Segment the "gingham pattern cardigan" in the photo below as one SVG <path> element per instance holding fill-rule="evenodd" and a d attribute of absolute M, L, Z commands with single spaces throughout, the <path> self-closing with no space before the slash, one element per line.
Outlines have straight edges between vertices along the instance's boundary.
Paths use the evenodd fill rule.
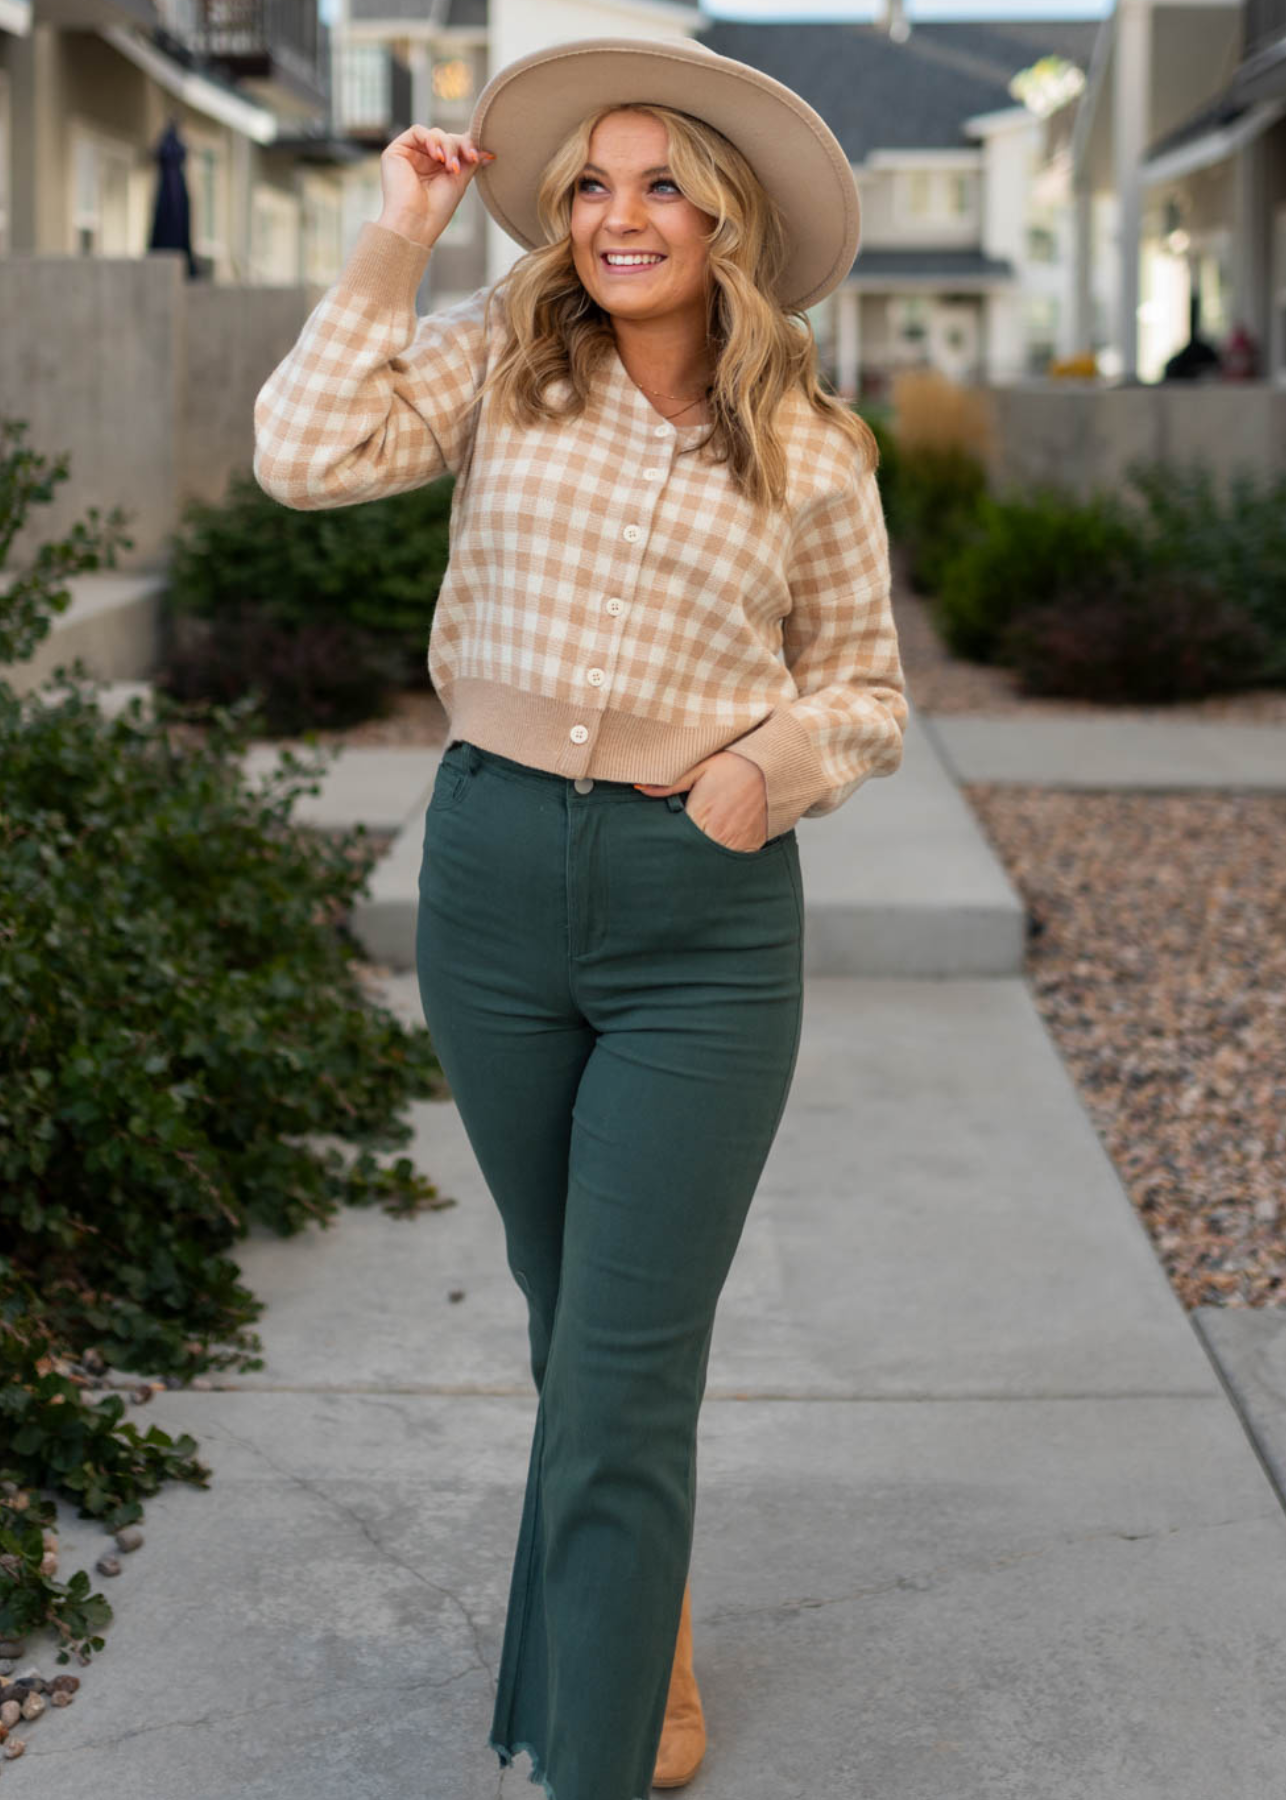
<path fill-rule="evenodd" d="M 788 509 L 758 512 L 737 494 L 725 468 L 701 459 L 707 426 L 673 426 L 651 405 L 614 350 L 601 368 L 585 415 L 516 432 L 493 417 L 493 395 L 465 418 L 500 340 L 499 295 L 484 330 L 485 286 L 453 305 L 417 319 L 414 299 L 430 250 L 372 221 L 364 224 L 344 267 L 256 398 L 254 473 L 264 491 L 293 509 L 333 508 L 410 490 L 450 471 L 455 475 L 448 560 L 427 645 L 430 677 L 449 717 L 450 735 L 558 774 L 669 785 L 714 751 L 734 748 L 764 771 L 771 838 L 806 816 L 830 813 L 866 779 L 898 770 L 908 706 L 890 600 L 888 540 L 876 482 L 845 437 L 793 393 L 779 415 L 788 448 Z"/>

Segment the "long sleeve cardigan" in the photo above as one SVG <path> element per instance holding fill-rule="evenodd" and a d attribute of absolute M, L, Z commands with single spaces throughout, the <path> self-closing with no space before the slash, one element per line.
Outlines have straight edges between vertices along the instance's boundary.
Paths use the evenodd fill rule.
<path fill-rule="evenodd" d="M 467 410 L 500 344 L 499 295 L 484 329 L 485 286 L 450 307 L 417 318 L 414 299 L 430 250 L 371 221 L 364 224 L 344 267 L 256 398 L 254 475 L 265 492 L 294 509 L 332 508 L 404 492 L 453 473 L 449 559 L 429 631 L 428 670 L 455 737 L 564 776 L 670 785 L 700 759 L 727 748 L 754 760 L 766 777 L 768 838 L 837 807 L 866 779 L 898 770 L 908 709 L 891 602 L 887 534 L 876 480 L 845 436 L 793 392 L 778 415 L 789 459 L 787 508 L 757 510 L 737 493 L 726 468 L 701 459 L 708 426 L 673 426 L 653 407 L 612 350 L 585 414 L 516 431 L 493 415 L 494 394 Z"/>

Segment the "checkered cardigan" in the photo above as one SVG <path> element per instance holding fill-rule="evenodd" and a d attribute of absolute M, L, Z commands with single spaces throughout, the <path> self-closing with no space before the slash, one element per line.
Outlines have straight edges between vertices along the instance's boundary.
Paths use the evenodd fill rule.
<path fill-rule="evenodd" d="M 294 509 L 334 508 L 407 491 L 452 472 L 450 559 L 434 612 L 426 660 L 452 736 L 556 773 L 668 785 L 717 749 L 735 749 L 765 773 L 769 838 L 837 807 L 866 779 L 898 770 L 908 709 L 890 598 L 887 537 L 876 478 L 862 469 L 855 448 L 796 393 L 782 403 L 789 467 L 788 509 L 758 512 L 736 492 L 726 468 L 702 459 L 706 426 L 673 426 L 650 404 L 614 350 L 601 368 L 585 416 L 514 431 L 494 417 L 492 395 L 466 418 L 466 408 L 500 343 L 499 302 L 484 330 L 485 287 L 439 311 L 417 318 L 414 298 L 430 252 L 397 232 L 366 222 L 344 267 L 256 398 L 254 474 L 265 492 Z"/>

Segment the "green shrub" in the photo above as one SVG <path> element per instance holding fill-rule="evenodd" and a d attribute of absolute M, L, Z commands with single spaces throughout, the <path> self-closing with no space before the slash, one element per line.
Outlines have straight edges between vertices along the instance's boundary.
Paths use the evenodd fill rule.
<path fill-rule="evenodd" d="M 232 618 L 251 610 L 282 631 L 294 633 L 325 623 L 344 627 L 387 650 L 398 685 L 427 687 L 427 648 L 435 604 L 448 561 L 450 511 L 454 481 L 448 476 L 411 492 L 353 506 L 307 510 L 284 507 L 263 492 L 251 473 L 237 472 L 220 504 L 189 500 L 173 542 L 163 617 L 208 619 L 221 629 Z M 234 653 L 231 645 L 223 651 L 219 677 L 204 697 L 214 699 L 226 694 L 226 672 Z M 262 670 L 248 660 L 239 694 L 264 686 Z M 255 646 L 248 635 L 240 643 L 249 659 Z M 167 633 L 165 656 L 179 637 Z M 270 712 L 275 703 L 271 684 L 266 698 Z"/>
<path fill-rule="evenodd" d="M 896 505 L 896 489 L 899 460 L 899 448 L 887 407 L 871 404 L 855 409 L 874 434 L 879 452 L 876 476 L 887 525 L 892 534 L 894 527 L 894 512 Z"/>
<path fill-rule="evenodd" d="M 266 781 L 250 783 L 242 769 L 252 715 L 249 705 L 216 710 L 204 734 L 185 732 L 182 712 L 162 696 L 150 720 L 137 700 L 113 721 L 102 715 L 80 662 L 25 698 L 0 681 L 0 1305 L 0 1505 L 0 1634 L 49 1622 L 84 1661 L 106 1614 L 84 1584 L 63 1590 L 34 1563 L 24 1489 L 41 1485 L 74 1498 L 84 1515 L 118 1525 L 165 1478 L 202 1479 L 189 1442 L 128 1426 L 114 1397 L 95 1406 L 73 1377 L 76 1356 L 184 1379 L 213 1366 L 262 1367 L 253 1323 L 262 1306 L 241 1282 L 231 1250 L 256 1222 L 284 1235 L 330 1219 L 340 1206 L 379 1203 L 398 1214 L 444 1203 L 404 1155 L 389 1166 L 375 1154 L 407 1142 L 406 1101 L 435 1092 L 441 1076 L 425 1030 L 407 1027 L 367 997 L 346 918 L 375 861 L 365 830 L 331 836 L 302 829 L 290 817 L 298 795 L 315 790 L 326 759 L 283 755 Z M 114 562 L 115 534 L 79 528 L 0 592 L 0 644 L 30 650 L 63 600 L 53 575 Z M 32 498 L 48 500 L 58 472 L 21 449 L 0 462 L 0 564 Z"/>
<path fill-rule="evenodd" d="M 976 531 L 979 511 L 987 492 L 985 465 L 963 446 L 919 444 L 898 449 L 894 476 L 890 484 L 891 501 L 889 527 L 906 547 L 909 579 L 918 591 L 931 595 L 939 590 L 945 567 Z"/>
<path fill-rule="evenodd" d="M 1038 605 L 1078 607 L 1098 595 L 1123 591 L 1142 574 L 1147 562 L 1144 539 L 1115 496 L 1097 496 L 1083 503 L 1056 489 L 1040 488 L 1022 496 L 999 498 L 987 495 L 980 501 L 970 537 L 945 559 L 932 611 L 935 624 L 948 648 L 958 656 L 985 663 L 999 661 L 1002 635 L 1017 616 Z"/>
<path fill-rule="evenodd" d="M 1260 483 L 1243 470 L 1234 471 L 1227 481 L 1227 499 L 1219 498 L 1212 468 L 1204 464 L 1133 463 L 1127 471 L 1128 481 L 1143 503 L 1146 533 L 1155 564 L 1200 581 L 1244 612 L 1258 630 L 1262 651 L 1256 679 L 1267 683 L 1286 681 L 1286 474 Z"/>

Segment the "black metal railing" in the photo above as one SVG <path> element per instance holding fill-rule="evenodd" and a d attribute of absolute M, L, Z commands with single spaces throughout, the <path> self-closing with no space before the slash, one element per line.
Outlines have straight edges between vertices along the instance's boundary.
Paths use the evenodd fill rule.
<path fill-rule="evenodd" d="M 1243 12 L 1244 22 L 1244 55 L 1249 58 L 1276 42 L 1286 40 L 1286 0 L 1244 0 Z"/>

